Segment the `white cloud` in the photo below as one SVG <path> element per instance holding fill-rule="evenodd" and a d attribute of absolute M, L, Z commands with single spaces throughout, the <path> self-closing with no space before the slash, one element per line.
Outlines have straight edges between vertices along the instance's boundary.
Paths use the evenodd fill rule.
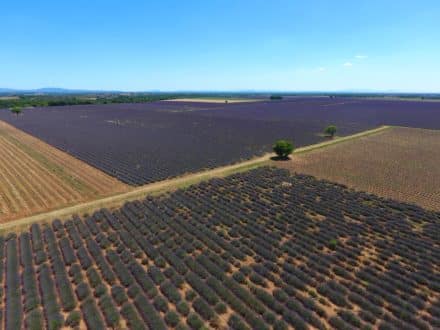
<path fill-rule="evenodd" d="M 318 67 L 316 70 L 316 71 L 321 72 L 327 71 L 326 70 L 326 68 L 324 67 Z"/>
<path fill-rule="evenodd" d="M 355 58 L 358 59 L 362 59 L 360 60 L 365 59 L 369 57 L 366 55 L 356 55 Z"/>
<path fill-rule="evenodd" d="M 345 67 L 351 67 L 354 65 L 350 62 L 346 62 L 342 65 Z"/>

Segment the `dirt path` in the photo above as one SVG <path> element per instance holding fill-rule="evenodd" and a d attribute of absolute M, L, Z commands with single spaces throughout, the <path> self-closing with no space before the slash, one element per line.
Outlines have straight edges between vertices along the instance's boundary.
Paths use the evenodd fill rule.
<path fill-rule="evenodd" d="M 232 174 L 241 172 L 265 165 L 268 165 L 273 154 L 266 154 L 266 155 L 236 164 L 221 167 L 158 182 L 135 188 L 127 192 L 72 206 L 49 212 L 35 215 L 6 223 L 0 225 L 0 232 L 16 230 L 19 231 L 31 223 L 49 221 L 56 218 L 65 219 L 75 214 L 91 213 L 102 208 L 114 208 L 122 206 L 126 202 L 145 198 L 148 195 L 155 195 L 176 190 L 180 188 L 184 188 L 215 177 L 224 177 Z M 306 152 L 350 140 L 360 137 L 378 133 L 389 128 L 389 126 L 383 126 L 375 129 L 366 131 L 352 135 L 338 138 L 309 146 L 296 149 L 294 154 Z"/>

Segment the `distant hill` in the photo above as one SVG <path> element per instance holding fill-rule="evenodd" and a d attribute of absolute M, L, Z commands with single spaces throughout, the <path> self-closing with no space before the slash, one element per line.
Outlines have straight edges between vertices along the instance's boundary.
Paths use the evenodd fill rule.
<path fill-rule="evenodd" d="M 32 89 L 16 89 L 4 88 L 0 88 L 0 94 L 79 94 L 100 93 L 121 93 L 121 91 L 115 91 L 97 90 L 75 89 L 70 89 L 51 87 L 44 87 L 46 88 Z"/>

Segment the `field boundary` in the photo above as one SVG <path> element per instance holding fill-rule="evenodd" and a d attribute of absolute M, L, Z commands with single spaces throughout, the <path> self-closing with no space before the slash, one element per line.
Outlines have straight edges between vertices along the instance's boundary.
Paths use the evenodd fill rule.
<path fill-rule="evenodd" d="M 269 164 L 271 159 L 274 155 L 271 153 L 235 164 L 220 167 L 157 182 L 138 187 L 126 192 L 71 206 L 52 211 L 14 220 L 0 225 L 0 233 L 8 231 L 19 231 L 30 224 L 40 222 L 50 221 L 54 219 L 64 220 L 75 214 L 79 214 L 92 213 L 102 208 L 108 208 L 113 209 L 121 206 L 127 202 L 144 198 L 149 195 L 157 195 L 174 191 L 181 188 L 186 188 L 192 185 L 214 178 L 225 177 L 237 173 L 246 171 Z M 382 126 L 377 128 L 315 144 L 299 148 L 294 151 L 294 154 L 300 154 L 366 136 L 379 133 L 388 129 L 393 126 Z"/>

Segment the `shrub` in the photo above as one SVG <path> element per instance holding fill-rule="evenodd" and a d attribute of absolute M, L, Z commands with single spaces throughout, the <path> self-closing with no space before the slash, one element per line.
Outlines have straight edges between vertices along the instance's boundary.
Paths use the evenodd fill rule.
<path fill-rule="evenodd" d="M 107 290 L 106 286 L 105 285 L 101 283 L 102 284 L 100 284 L 96 287 L 94 292 L 94 296 L 98 298 L 106 294 Z"/>
<path fill-rule="evenodd" d="M 187 303 L 183 301 L 182 301 L 176 305 L 176 308 L 179 313 L 184 316 L 187 316 L 190 310 L 190 309 Z"/>
<path fill-rule="evenodd" d="M 35 253 L 35 261 L 36 265 L 40 265 L 41 264 L 47 260 L 46 254 L 44 250 L 40 250 Z"/>
<path fill-rule="evenodd" d="M 179 315 L 176 313 L 172 311 L 169 311 L 165 316 L 165 322 L 171 327 L 175 327 L 179 322 Z"/>
<path fill-rule="evenodd" d="M 64 258 L 65 264 L 70 265 L 77 260 L 75 256 L 74 251 L 71 246 L 68 238 L 64 237 L 59 241 L 59 245 L 61 249 L 62 254 Z"/>
<path fill-rule="evenodd" d="M 25 319 L 25 324 L 27 329 L 34 330 L 38 330 L 43 329 L 44 322 L 43 320 L 43 316 L 40 310 L 38 309 L 34 309 L 28 313 Z"/>
<path fill-rule="evenodd" d="M 173 277 L 176 273 L 176 272 L 173 267 L 168 267 L 168 269 L 167 267 L 163 273 L 167 278 L 169 278 Z"/>
<path fill-rule="evenodd" d="M 299 317 L 298 317 L 296 313 L 293 313 L 287 310 L 285 310 L 283 314 L 283 319 L 293 326 L 295 329 L 300 330 L 307 330 L 308 328 L 307 324 Z"/>
<path fill-rule="evenodd" d="M 263 316 L 264 320 L 268 323 L 270 324 L 274 324 L 275 320 L 276 322 L 276 317 L 274 313 L 270 312 L 265 312 Z"/>
<path fill-rule="evenodd" d="M 81 282 L 83 283 L 78 284 L 75 291 L 78 298 L 78 300 L 82 301 L 83 300 L 89 296 L 90 292 L 89 285 L 88 287 L 87 283 Z"/>
<path fill-rule="evenodd" d="M 341 318 L 347 322 L 358 328 L 361 326 L 361 322 L 360 321 L 352 312 L 344 310 L 342 310 L 338 312 L 338 313 Z"/>
<path fill-rule="evenodd" d="M 155 259 L 154 262 L 157 267 L 162 268 L 166 267 L 166 263 L 165 259 L 161 258 L 163 257 L 159 257 Z"/>
<path fill-rule="evenodd" d="M 336 239 L 331 239 L 328 243 L 328 245 L 329 249 L 334 250 L 336 250 L 336 248 L 338 244 L 338 240 Z"/>
<path fill-rule="evenodd" d="M 246 278 L 243 274 L 242 272 L 236 272 L 233 274 L 233 278 L 239 283 L 244 284 L 246 282 Z"/>
<path fill-rule="evenodd" d="M 233 314 L 229 319 L 228 321 L 228 325 L 231 329 L 238 330 L 247 330 L 249 329 L 247 326 L 237 315 Z"/>
<path fill-rule="evenodd" d="M 148 272 L 150 276 L 155 283 L 159 285 L 165 280 L 165 278 L 161 271 L 158 267 L 154 266 L 150 266 L 152 267 L 149 267 Z M 172 268 L 167 268 L 170 269 Z"/>
<path fill-rule="evenodd" d="M 206 321 L 208 321 L 213 318 L 215 314 L 214 313 L 210 306 L 201 298 L 199 296 L 193 303 L 193 307 L 197 313 L 201 315 Z"/>
<path fill-rule="evenodd" d="M 245 276 L 249 276 L 251 274 L 252 270 L 249 266 L 242 266 L 244 267 L 240 268 L 240 272 L 244 274 Z"/>
<path fill-rule="evenodd" d="M 6 253 L 7 257 L 6 264 L 6 289 L 7 287 L 6 295 L 6 329 L 17 329 L 21 328 L 22 320 L 23 316 L 22 314 L 20 281 L 19 272 L 19 267 L 17 251 L 17 242 L 15 238 L 8 241 L 6 247 Z"/>
<path fill-rule="evenodd" d="M 181 297 L 179 292 L 169 280 L 168 280 L 164 282 L 163 283 L 160 287 L 161 292 L 167 297 L 169 301 L 175 304 L 181 300 Z"/>
<path fill-rule="evenodd" d="M 136 280 L 145 292 L 149 292 L 151 290 L 156 290 L 155 284 L 151 281 L 145 270 L 142 267 L 142 266 L 136 263 L 130 263 L 129 268 Z"/>
<path fill-rule="evenodd" d="M 134 283 L 129 287 L 127 292 L 129 297 L 133 299 L 140 293 L 142 292 L 141 288 L 135 283 Z"/>
<path fill-rule="evenodd" d="M 101 317 L 96 305 L 93 299 L 89 298 L 81 305 L 81 310 L 86 324 L 89 329 L 103 330 L 106 328 L 104 322 Z"/>
<path fill-rule="evenodd" d="M 191 329 L 198 330 L 202 328 L 204 324 L 203 325 L 203 321 L 194 313 L 190 313 L 187 319 L 187 323 L 190 327 Z"/>
<path fill-rule="evenodd" d="M 136 311 L 132 305 L 130 303 L 126 302 L 122 307 L 120 311 L 122 316 L 126 319 L 128 324 L 128 328 L 134 330 L 142 330 L 146 329 L 146 326 L 145 326 L 143 321 L 138 317 Z"/>
<path fill-rule="evenodd" d="M 273 329 L 276 330 L 286 330 L 288 329 L 288 325 L 282 320 L 277 320 L 274 324 L 274 325 Z"/>
<path fill-rule="evenodd" d="M 166 330 L 166 326 L 163 320 L 150 303 L 147 298 L 143 294 L 139 294 L 135 300 L 135 304 L 137 307 L 139 312 L 144 320 L 148 324 L 149 328 L 153 329 L 162 330 Z M 168 311 L 166 310 L 162 308 L 163 313 Z M 156 304 L 156 302 L 158 297 L 154 300 Z M 166 309 L 168 309 L 168 307 L 166 304 Z"/>
<path fill-rule="evenodd" d="M 190 285 L 211 305 L 215 305 L 219 300 L 217 295 L 199 276 L 194 273 L 190 272 L 189 272 L 186 277 L 187 280 Z"/>
<path fill-rule="evenodd" d="M 252 273 L 249 278 L 252 282 L 258 285 L 265 287 L 267 285 L 265 280 L 264 279 L 264 278 L 259 275 L 255 273 Z"/>
<path fill-rule="evenodd" d="M 65 324 L 65 325 L 73 328 L 78 326 L 80 323 L 81 318 L 81 314 L 77 311 L 73 311 L 71 312 L 70 312 L 66 319 Z"/>
<path fill-rule="evenodd" d="M 218 302 L 220 303 L 217 303 L 215 307 L 215 311 L 219 314 L 223 314 L 226 313 L 227 309 L 227 306 L 222 302 Z"/>
<path fill-rule="evenodd" d="M 154 300 L 154 306 L 158 312 L 159 311 L 164 312 L 164 313 L 168 311 L 168 304 L 166 300 L 160 296 L 157 296 Z"/>
<path fill-rule="evenodd" d="M 70 269 L 69 272 L 69 274 L 72 278 L 73 276 L 73 282 L 77 285 L 83 280 L 81 270 L 81 268 L 79 264 L 73 264 Z"/>
<path fill-rule="evenodd" d="M 286 302 L 288 300 L 288 296 L 283 290 L 279 289 L 275 289 L 273 292 L 274 297 L 279 301 L 282 302 Z"/>
<path fill-rule="evenodd" d="M 128 300 L 128 298 L 123 287 L 118 285 L 116 285 L 111 288 L 111 293 L 113 298 L 118 305 L 122 305 L 124 303 Z"/>
<path fill-rule="evenodd" d="M 100 298 L 99 303 L 100 308 L 104 315 L 104 316 L 107 326 L 113 328 L 118 325 L 119 321 L 119 313 L 115 306 L 114 305 L 112 300 L 109 295 L 105 294 Z"/>
<path fill-rule="evenodd" d="M 87 284 L 83 282 L 78 285 L 77 286 L 75 291 L 78 298 L 78 300 L 82 301 L 83 300 L 89 296 L 90 292 L 88 284 Z"/>
<path fill-rule="evenodd" d="M 91 267 L 92 263 L 92 262 L 85 248 L 84 247 L 80 247 L 77 251 L 77 256 L 80 262 L 81 266 L 84 270 L 88 270 Z"/>

